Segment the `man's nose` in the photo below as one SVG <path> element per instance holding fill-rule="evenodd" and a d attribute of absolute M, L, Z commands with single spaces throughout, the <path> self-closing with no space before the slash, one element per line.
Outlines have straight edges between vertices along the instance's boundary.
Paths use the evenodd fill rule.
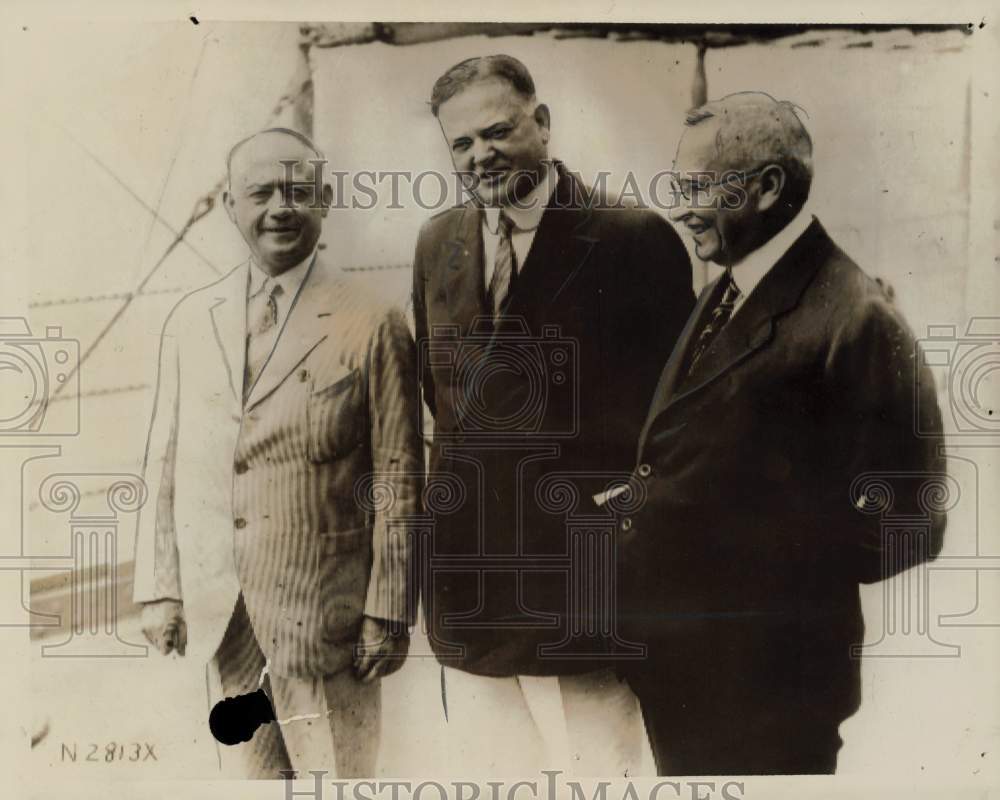
<path fill-rule="evenodd" d="M 492 160 L 495 154 L 495 151 L 491 143 L 483 139 L 476 139 L 473 144 L 472 150 L 472 154 L 474 166 L 479 166 Z"/>
<path fill-rule="evenodd" d="M 268 203 L 268 215 L 275 218 L 282 218 L 292 214 L 292 200 L 291 196 L 286 194 L 279 186 L 272 193 Z"/>

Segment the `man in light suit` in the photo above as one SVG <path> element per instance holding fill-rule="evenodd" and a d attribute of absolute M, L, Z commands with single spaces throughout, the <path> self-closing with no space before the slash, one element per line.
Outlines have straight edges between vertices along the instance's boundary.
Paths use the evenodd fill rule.
<path fill-rule="evenodd" d="M 135 600 L 142 603 L 145 635 L 166 654 L 173 648 L 198 664 L 208 663 L 217 694 L 232 696 L 268 688 L 278 722 L 263 726 L 250 741 L 225 751 L 226 766 L 247 777 L 279 777 L 279 770 L 323 769 L 341 778 L 373 775 L 380 730 L 380 678 L 399 668 L 406 654 L 414 606 L 409 587 L 411 544 L 404 530 L 390 530 L 387 513 L 402 519 L 419 508 L 423 459 L 417 423 L 418 403 L 414 343 L 401 312 L 381 306 L 337 274 L 317 248 L 332 193 L 322 178 L 322 156 L 305 136 L 287 129 L 268 129 L 237 144 L 230 153 L 225 209 L 250 248 L 250 258 L 216 283 L 187 295 L 172 311 L 163 330 L 157 394 L 144 472 L 156 504 L 140 521 L 136 557 Z M 383 488 L 395 498 L 391 510 L 373 502 Z"/>
<path fill-rule="evenodd" d="M 436 515 L 433 540 L 426 554 L 424 605 L 435 651 L 442 665 L 447 717 L 457 759 L 477 774 L 559 768 L 581 775 L 637 774 L 643 746 L 641 719 L 634 695 L 615 673 L 614 664 L 639 652 L 616 632 L 610 543 L 574 539 L 559 498 L 572 496 L 573 513 L 599 519 L 609 513 L 595 502 L 618 475 L 629 473 L 643 413 L 660 369 L 693 305 L 690 262 L 679 237 L 665 220 L 651 211 L 608 206 L 560 162 L 549 160 L 550 112 L 536 97 L 533 79 L 523 64 L 507 55 L 472 58 L 449 69 L 434 85 L 431 102 L 456 170 L 471 182 L 472 200 L 428 219 L 419 236 L 414 262 L 414 309 L 424 397 L 434 417 L 431 475 L 452 477 L 462 487 L 454 504 Z"/>
<path fill-rule="evenodd" d="M 833 773 L 841 743 L 837 726 L 860 706 L 860 665 L 850 648 L 864 640 L 858 584 L 880 580 L 937 555 L 942 546 L 946 514 L 933 497 L 946 481 L 939 437 L 917 434 L 942 430 L 932 377 L 919 358 L 912 333 L 881 287 L 839 249 L 806 206 L 812 179 L 812 143 L 792 104 L 758 93 L 740 93 L 689 112 L 676 157 L 678 205 L 670 214 L 693 238 L 698 255 L 725 268 L 720 278 L 707 285 L 660 377 L 641 435 L 633 481 L 645 501 L 639 511 L 621 518 L 626 568 L 636 577 L 626 631 L 650 645 L 650 657 L 632 668 L 630 680 L 640 699 L 661 774 Z M 891 487 L 894 514 L 911 516 L 913 534 L 884 540 L 875 497 L 859 489 L 868 480 Z"/>

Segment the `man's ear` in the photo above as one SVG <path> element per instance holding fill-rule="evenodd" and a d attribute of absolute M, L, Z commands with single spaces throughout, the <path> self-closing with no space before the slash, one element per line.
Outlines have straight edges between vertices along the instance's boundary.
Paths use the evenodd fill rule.
<path fill-rule="evenodd" d="M 326 217 L 332 204 L 333 198 L 333 193 L 332 186 L 324 182 L 322 192 L 322 209 L 321 213 L 324 218 Z"/>
<path fill-rule="evenodd" d="M 764 167 L 759 177 L 760 187 L 760 192 L 757 199 L 757 212 L 767 211 L 778 203 L 783 191 L 786 179 L 786 175 L 782 167 L 772 164 Z"/>
<path fill-rule="evenodd" d="M 234 204 L 234 200 L 229 190 L 225 190 L 222 197 L 224 207 L 228 217 L 235 225 L 236 223 Z"/>
<path fill-rule="evenodd" d="M 550 112 L 546 104 L 539 104 L 535 109 L 533 115 L 536 122 L 539 126 L 542 132 L 542 139 L 544 143 L 548 143 L 550 135 Z"/>

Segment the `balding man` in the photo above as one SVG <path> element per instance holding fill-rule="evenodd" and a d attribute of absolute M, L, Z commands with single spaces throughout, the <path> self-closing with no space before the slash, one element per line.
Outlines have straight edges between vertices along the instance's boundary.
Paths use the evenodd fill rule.
<path fill-rule="evenodd" d="M 317 248 L 333 192 L 322 178 L 323 157 L 305 136 L 287 129 L 268 129 L 237 144 L 230 153 L 225 209 L 251 250 L 249 259 L 220 280 L 185 297 L 170 313 L 162 337 L 158 390 L 146 458 L 146 479 L 156 503 L 140 522 L 136 558 L 135 600 L 142 603 L 145 635 L 166 654 L 174 648 L 197 666 L 208 663 L 214 699 L 267 689 L 279 722 L 263 726 L 248 742 L 222 750 L 228 773 L 247 777 L 280 777 L 280 770 L 321 769 L 341 778 L 373 775 L 379 737 L 381 677 L 399 668 L 406 653 L 413 606 L 408 595 L 411 547 L 404 530 L 389 530 L 386 514 L 403 517 L 418 510 L 423 456 L 417 425 L 418 398 L 413 341 L 401 312 L 381 306 L 342 279 Z M 371 503 L 374 484 L 396 499 L 391 510 Z"/>
<path fill-rule="evenodd" d="M 941 431 L 932 377 L 917 358 L 913 335 L 881 287 L 840 250 L 806 206 L 812 178 L 811 141 L 792 104 L 758 93 L 742 93 L 691 110 L 675 159 L 678 202 L 671 219 L 694 238 L 697 255 L 724 268 L 721 277 L 707 285 L 661 375 L 641 436 L 634 476 L 646 503 L 621 522 L 636 595 L 626 619 L 632 637 L 650 644 L 650 658 L 635 665 L 630 678 L 642 705 L 660 774 L 833 773 L 841 743 L 837 726 L 860 706 L 860 667 L 850 648 L 864 639 L 858 583 L 877 581 L 939 553 L 946 520 L 915 486 L 933 486 L 945 469 L 934 438 L 918 438 L 917 431 Z M 853 493 L 855 479 L 873 474 L 894 493 L 892 513 L 926 521 L 926 533 L 907 535 L 886 547 L 871 498 Z"/>

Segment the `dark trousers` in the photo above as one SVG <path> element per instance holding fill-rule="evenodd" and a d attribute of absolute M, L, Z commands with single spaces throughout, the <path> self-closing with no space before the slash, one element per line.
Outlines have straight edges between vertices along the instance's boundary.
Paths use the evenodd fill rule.
<path fill-rule="evenodd" d="M 643 690 L 641 686 L 636 688 L 659 775 L 833 774 L 836 769 L 838 752 L 842 744 L 838 731 L 840 720 L 819 718 L 807 709 L 781 707 L 778 701 L 773 708 L 761 707 L 760 703 L 713 703 L 711 698 L 690 698 L 664 697 L 660 691 Z"/>

